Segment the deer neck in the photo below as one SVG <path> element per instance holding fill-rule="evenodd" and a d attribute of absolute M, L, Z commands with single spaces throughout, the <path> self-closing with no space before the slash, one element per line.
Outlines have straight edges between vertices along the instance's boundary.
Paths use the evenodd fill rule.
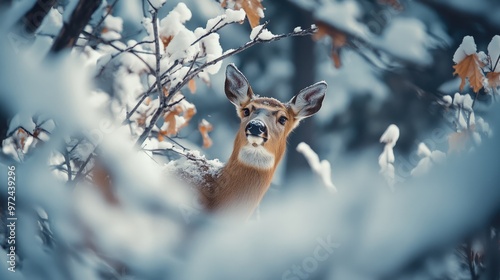
<path fill-rule="evenodd" d="M 249 217 L 258 205 L 269 187 L 277 164 L 276 159 L 270 154 L 252 147 L 243 146 L 239 149 L 235 149 L 226 165 L 222 169 L 216 181 L 218 190 L 216 192 L 216 196 L 209 208 L 216 211 L 233 210 Z"/>

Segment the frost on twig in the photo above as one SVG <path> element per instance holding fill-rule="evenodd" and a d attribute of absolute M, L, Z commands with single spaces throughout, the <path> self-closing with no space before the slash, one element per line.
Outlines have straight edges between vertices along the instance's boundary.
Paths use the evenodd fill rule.
<path fill-rule="evenodd" d="M 383 174 L 389 185 L 392 191 L 394 190 L 395 176 L 394 162 L 395 160 L 393 148 L 395 146 L 400 134 L 399 128 L 395 125 L 391 124 L 386 130 L 381 137 L 380 140 L 381 143 L 385 143 L 385 147 L 378 160 L 380 168 L 380 173 Z"/>
<path fill-rule="evenodd" d="M 336 194 L 337 189 L 334 185 L 331 180 L 331 167 L 330 163 L 326 160 L 319 160 L 319 156 L 314 152 L 308 144 L 301 142 L 296 149 L 299 153 L 303 154 L 314 173 L 316 173 L 321 179 L 326 188 Z"/>

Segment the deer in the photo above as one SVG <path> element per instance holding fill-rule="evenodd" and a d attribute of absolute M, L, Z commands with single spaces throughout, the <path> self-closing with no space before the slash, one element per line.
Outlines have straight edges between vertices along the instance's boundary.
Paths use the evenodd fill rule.
<path fill-rule="evenodd" d="M 201 205 L 207 212 L 226 213 L 237 213 L 246 219 L 250 217 L 270 187 L 273 176 L 286 150 L 287 138 L 292 131 L 296 128 L 302 119 L 312 116 L 320 110 L 327 88 L 326 82 L 322 81 L 314 84 L 303 89 L 286 103 L 281 102 L 274 98 L 268 97 L 262 97 L 254 93 L 246 77 L 238 70 L 234 64 L 229 64 L 226 69 L 226 77 L 224 87 L 226 97 L 236 108 L 237 115 L 240 119 L 240 125 L 235 137 L 232 152 L 226 164 L 216 172 L 206 172 L 208 168 L 203 162 L 198 161 L 199 172 L 205 173 L 201 182 L 195 180 L 181 170 L 179 175 L 196 186 Z"/>

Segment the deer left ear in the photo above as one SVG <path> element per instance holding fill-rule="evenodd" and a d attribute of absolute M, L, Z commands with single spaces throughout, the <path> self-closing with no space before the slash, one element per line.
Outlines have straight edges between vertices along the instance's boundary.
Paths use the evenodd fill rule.
<path fill-rule="evenodd" d="M 296 119 L 300 119 L 308 117 L 316 113 L 320 110 L 327 88 L 327 83 L 323 81 L 314 84 L 301 90 L 298 94 L 291 99 L 288 103 L 293 111 Z"/>
<path fill-rule="evenodd" d="M 243 106 L 249 102 L 254 96 L 253 92 L 246 77 L 238 70 L 234 64 L 229 64 L 226 69 L 225 92 L 226 96 L 232 103 L 238 107 Z"/>

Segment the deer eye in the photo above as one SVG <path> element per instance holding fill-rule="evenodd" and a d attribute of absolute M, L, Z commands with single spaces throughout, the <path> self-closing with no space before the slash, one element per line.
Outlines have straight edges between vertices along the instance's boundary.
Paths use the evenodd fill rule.
<path fill-rule="evenodd" d="M 245 117 L 248 117 L 250 114 L 250 110 L 248 108 L 244 108 L 243 107 L 242 112 Z"/>
<path fill-rule="evenodd" d="M 286 117 L 282 116 L 280 117 L 279 117 L 278 121 L 281 125 L 285 125 L 285 124 L 288 119 Z"/>

